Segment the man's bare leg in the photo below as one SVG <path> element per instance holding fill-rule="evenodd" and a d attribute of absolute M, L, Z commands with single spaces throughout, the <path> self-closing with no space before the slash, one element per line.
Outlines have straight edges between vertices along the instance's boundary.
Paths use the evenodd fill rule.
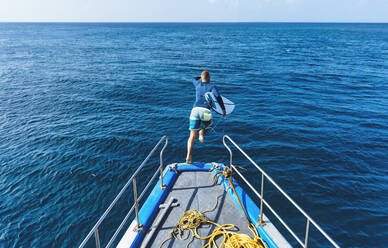
<path fill-rule="evenodd" d="M 201 129 L 199 132 L 199 141 L 202 143 L 204 140 L 205 129 Z"/>
<path fill-rule="evenodd" d="M 190 136 L 187 143 L 187 150 L 186 163 L 192 164 L 192 151 L 197 134 L 197 130 L 190 130 Z"/>

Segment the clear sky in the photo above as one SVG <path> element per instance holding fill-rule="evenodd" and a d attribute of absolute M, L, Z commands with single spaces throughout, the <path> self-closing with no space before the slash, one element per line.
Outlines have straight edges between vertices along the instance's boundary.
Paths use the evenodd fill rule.
<path fill-rule="evenodd" d="M 230 22 L 248 21 L 267 22 L 374 22 L 388 22 L 388 0 L 0 0 L 0 21 L 5 22 L 16 21 L 81 22 Z"/>

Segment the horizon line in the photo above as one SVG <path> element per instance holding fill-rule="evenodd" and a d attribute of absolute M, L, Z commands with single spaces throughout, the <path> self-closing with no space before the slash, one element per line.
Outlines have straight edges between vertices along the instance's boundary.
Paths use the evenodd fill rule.
<path fill-rule="evenodd" d="M 388 21 L 382 21 L 384 22 L 376 21 L 0 21 L 0 23 L 135 23 L 133 24 L 140 23 L 138 24 L 147 23 L 152 23 L 156 24 L 160 23 L 160 24 L 164 23 L 168 24 L 169 23 L 173 24 L 176 23 L 176 24 L 180 23 L 184 24 L 185 23 L 189 24 L 202 23 L 206 24 L 207 23 L 221 23 L 219 24 L 226 23 L 293 23 L 320 24 L 388 24 Z"/>

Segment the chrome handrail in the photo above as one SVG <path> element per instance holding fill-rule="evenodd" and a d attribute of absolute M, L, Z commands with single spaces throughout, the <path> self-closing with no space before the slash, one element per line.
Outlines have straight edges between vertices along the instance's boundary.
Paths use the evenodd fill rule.
<path fill-rule="evenodd" d="M 223 135 L 223 143 L 226 148 L 229 152 L 230 156 L 230 164 L 233 169 L 240 175 L 247 184 L 253 191 L 261 200 L 260 207 L 260 224 L 262 224 L 263 216 L 263 203 L 269 208 L 274 215 L 285 227 L 290 233 L 298 242 L 302 247 L 307 248 L 308 239 L 309 231 L 309 226 L 311 222 L 320 232 L 334 247 L 339 248 L 339 245 L 332 239 L 329 236 L 295 201 L 286 193 L 280 187 L 269 175 L 265 173 L 263 169 L 259 166 L 227 135 Z M 307 220 L 306 225 L 305 240 L 304 245 L 302 242 L 297 236 L 289 227 L 272 208 L 264 199 L 264 177 L 268 179 L 272 184 L 274 186 L 281 192 L 283 196 L 285 196 L 288 201 L 292 203 L 297 210 L 304 215 Z M 230 148 L 226 143 L 226 138 L 248 159 L 262 174 L 261 194 L 258 193 L 254 188 L 246 179 L 237 169 L 232 163 L 233 156 Z"/>
<path fill-rule="evenodd" d="M 145 165 L 150 158 L 162 142 L 165 139 L 165 143 L 160 153 L 160 165 L 157 170 L 157 172 L 160 168 L 161 176 L 163 178 L 163 161 L 162 159 L 163 153 L 168 143 L 168 136 L 163 136 L 151 151 L 145 159 L 130 178 L 103 214 L 99 219 L 79 246 L 79 248 L 83 248 L 89 240 L 94 233 L 95 235 L 96 247 L 100 248 L 100 241 L 98 229 L 101 224 L 120 198 L 131 183 L 135 182 L 134 187 L 136 187 L 136 179 L 135 181 L 136 176 L 139 172 Z M 124 225 L 126 221 L 129 217 L 130 213 L 132 213 L 134 206 L 138 212 L 138 206 L 135 206 L 137 201 L 135 200 L 135 202 L 121 224 L 112 237 L 106 247 L 110 247 L 117 235 Z M 150 181 L 140 195 L 139 200 L 140 200 L 144 193 L 148 188 L 151 184 L 150 185 Z M 156 172 L 153 176 L 151 182 L 155 178 Z M 135 199 L 137 198 L 137 194 L 134 193 Z M 137 226 L 141 225 L 137 221 Z M 138 213 L 135 214 L 138 215 Z"/>

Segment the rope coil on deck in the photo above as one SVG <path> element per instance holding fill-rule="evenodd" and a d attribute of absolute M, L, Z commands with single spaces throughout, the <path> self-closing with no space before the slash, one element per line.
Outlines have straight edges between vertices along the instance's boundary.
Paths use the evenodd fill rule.
<path fill-rule="evenodd" d="M 232 169 L 229 167 L 225 167 L 224 171 L 216 173 L 213 178 L 213 182 L 217 184 L 219 177 L 222 176 L 229 180 L 228 191 L 229 187 L 233 190 L 243 211 L 247 221 L 249 229 L 253 235 L 253 238 L 246 234 L 240 234 L 234 231 L 232 231 L 237 229 L 235 225 L 229 224 L 220 225 L 207 219 L 204 213 L 214 211 L 217 207 L 220 195 L 218 194 L 216 198 L 216 203 L 213 208 L 202 212 L 192 209 L 185 212 L 171 231 L 168 237 L 161 243 L 160 248 L 171 238 L 174 237 L 175 239 L 186 240 L 191 236 L 191 237 L 185 248 L 188 248 L 195 237 L 201 240 L 207 240 L 206 244 L 201 247 L 204 248 L 210 248 L 214 247 L 218 248 L 267 248 L 267 246 L 258 233 L 254 225 L 250 222 L 243 206 L 235 190 L 232 180 Z M 208 223 L 217 227 L 211 234 L 205 237 L 201 237 L 198 233 L 197 230 L 202 223 Z M 216 240 L 219 238 L 224 238 L 219 246 L 217 245 Z M 185 237 L 184 235 L 184 231 L 190 231 Z"/>

